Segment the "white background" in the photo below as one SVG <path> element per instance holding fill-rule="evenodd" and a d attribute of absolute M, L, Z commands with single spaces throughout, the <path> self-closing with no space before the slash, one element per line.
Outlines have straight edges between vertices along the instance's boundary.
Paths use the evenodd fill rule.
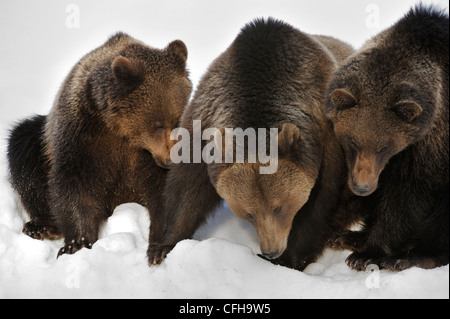
<path fill-rule="evenodd" d="M 80 0 L 76 1 L 48 0 L 1 0 L 0 8 L 0 118 L 11 120 L 34 113 L 46 114 L 50 109 L 57 90 L 72 66 L 86 53 L 105 42 L 108 37 L 118 31 L 126 32 L 153 47 L 164 48 L 171 40 L 180 39 L 186 43 L 189 51 L 188 65 L 195 85 L 215 57 L 225 50 L 243 26 L 254 18 L 271 16 L 283 20 L 308 33 L 330 35 L 345 41 L 358 48 L 370 37 L 394 23 L 417 1 L 405 0 L 319 0 L 312 1 L 292 0 L 140 0 Z M 65 11 L 71 3 L 79 7 L 79 28 L 70 28 L 70 14 Z M 374 4 L 379 10 L 379 26 L 370 22 Z M 424 3 L 433 3 L 448 9 L 448 1 L 436 0 Z"/>
<path fill-rule="evenodd" d="M 72 256 L 55 257 L 62 242 L 36 241 L 20 233 L 24 219 L 20 215 L 7 179 L 7 167 L 5 161 L 7 130 L 13 122 L 36 113 L 48 114 L 59 87 L 72 66 L 85 54 L 101 44 L 116 31 L 123 31 L 153 47 L 164 48 L 171 40 L 182 39 L 189 49 L 188 67 L 195 86 L 214 58 L 224 51 L 245 24 L 258 17 L 274 17 L 283 20 L 308 33 L 330 35 L 345 41 L 358 48 L 368 39 L 401 18 L 416 1 L 402 0 L 318 0 L 314 1 L 274 0 L 166 0 L 152 1 L 124 0 L 119 1 L 1 0 L 0 5 L 0 297 L 258 297 L 305 298 L 311 297 L 334 298 L 426 297 L 449 298 L 449 266 L 429 271 L 412 269 L 398 274 L 382 271 L 374 278 L 369 274 L 352 271 L 343 263 L 349 252 L 326 252 L 324 257 L 301 273 L 267 263 L 254 255 L 258 248 L 258 242 L 254 230 L 245 222 L 238 220 L 225 207 L 204 227 L 195 235 L 195 240 L 180 243 L 161 266 L 148 269 L 145 257 L 149 221 L 144 209 L 132 204 L 121 206 L 108 221 L 99 240 L 92 250 L 83 250 Z M 424 3 L 434 3 L 448 11 L 448 2 L 435 0 Z M 72 3 L 79 9 L 79 25 L 73 18 Z"/>

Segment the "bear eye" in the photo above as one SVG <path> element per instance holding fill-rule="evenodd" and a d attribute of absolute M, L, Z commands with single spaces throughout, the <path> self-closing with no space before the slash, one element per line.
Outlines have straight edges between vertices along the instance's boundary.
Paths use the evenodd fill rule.
<path fill-rule="evenodd" d="M 351 138 L 349 138 L 348 141 L 349 146 L 354 150 L 358 150 L 359 148 L 355 141 Z"/>
<path fill-rule="evenodd" d="M 387 146 L 383 147 L 380 151 L 376 152 L 379 154 L 384 153 L 387 151 L 389 147 Z"/>
<path fill-rule="evenodd" d="M 282 206 L 280 206 L 276 208 L 273 212 L 274 215 L 279 215 L 282 211 Z"/>
<path fill-rule="evenodd" d="M 254 216 L 252 214 L 248 213 L 244 213 L 247 220 L 251 222 L 255 221 L 254 220 Z"/>
<path fill-rule="evenodd" d="M 155 129 L 158 130 L 165 129 L 164 125 L 160 124 L 161 123 L 156 123 L 154 126 Z"/>

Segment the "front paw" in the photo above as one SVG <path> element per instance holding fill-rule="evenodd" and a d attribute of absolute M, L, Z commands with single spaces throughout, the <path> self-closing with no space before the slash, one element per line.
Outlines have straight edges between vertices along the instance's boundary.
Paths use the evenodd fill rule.
<path fill-rule="evenodd" d="M 364 254 L 356 252 L 354 252 L 347 257 L 346 262 L 349 267 L 355 270 L 360 271 L 365 271 L 367 267 L 368 266 L 372 264 L 377 264 L 376 259 L 370 257 Z"/>
<path fill-rule="evenodd" d="M 26 223 L 23 228 L 22 232 L 27 235 L 34 239 L 43 240 L 45 239 L 54 240 L 58 239 L 62 237 L 62 235 L 56 227 L 50 225 L 46 225 L 43 223 L 39 223 L 41 222 L 33 220 L 31 221 Z"/>
<path fill-rule="evenodd" d="M 82 249 L 82 248 L 86 248 L 91 249 L 93 245 L 93 243 L 88 239 L 84 237 L 82 237 L 78 240 L 74 240 L 76 239 L 70 240 L 66 240 L 64 247 L 61 248 L 58 253 L 57 258 L 64 254 L 73 254 Z"/>
<path fill-rule="evenodd" d="M 394 271 L 400 271 L 414 267 L 418 267 L 424 269 L 431 269 L 445 265 L 440 262 L 438 258 L 427 256 L 416 255 L 413 253 L 407 253 L 402 256 L 391 256 L 383 258 L 380 262 L 380 268 L 389 270 Z"/>
<path fill-rule="evenodd" d="M 169 252 L 173 249 L 175 245 L 166 245 L 153 243 L 149 246 L 147 254 L 148 258 L 148 264 L 149 266 L 161 264 L 166 257 Z"/>

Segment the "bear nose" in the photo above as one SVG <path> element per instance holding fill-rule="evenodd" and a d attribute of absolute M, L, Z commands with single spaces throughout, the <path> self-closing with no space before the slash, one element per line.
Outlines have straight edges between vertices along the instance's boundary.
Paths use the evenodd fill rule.
<path fill-rule="evenodd" d="M 358 195 L 362 196 L 367 194 L 369 193 L 371 188 L 369 184 L 365 184 L 361 185 L 357 184 L 354 184 L 353 187 L 354 190 L 357 194 Z"/>
<path fill-rule="evenodd" d="M 166 165 L 168 165 L 172 164 L 172 163 L 171 159 L 166 159 Z"/>
<path fill-rule="evenodd" d="M 274 251 L 266 253 L 263 252 L 262 255 L 264 258 L 269 259 L 274 259 L 278 257 L 279 257 L 280 254 L 278 250 L 276 251 Z"/>

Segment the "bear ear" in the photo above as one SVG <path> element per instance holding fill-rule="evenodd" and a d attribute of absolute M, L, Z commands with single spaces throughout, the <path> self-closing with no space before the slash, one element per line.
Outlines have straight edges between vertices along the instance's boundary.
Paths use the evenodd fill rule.
<path fill-rule="evenodd" d="M 143 79 L 144 75 L 144 71 L 142 67 L 136 62 L 122 56 L 118 56 L 113 60 L 112 65 L 112 72 L 115 79 L 123 83 L 131 85 L 139 83 Z"/>
<path fill-rule="evenodd" d="M 184 61 L 186 61 L 188 56 L 188 51 L 186 46 L 183 41 L 179 40 L 175 40 L 169 44 L 166 50 L 169 52 L 174 54 L 179 57 Z"/>
<path fill-rule="evenodd" d="M 278 134 L 278 141 L 279 151 L 284 153 L 288 153 L 292 146 L 296 144 L 297 144 L 300 139 L 300 131 L 299 127 L 293 124 L 289 123 L 285 123 L 282 127 L 281 131 Z"/>
<path fill-rule="evenodd" d="M 423 110 L 421 106 L 415 102 L 411 101 L 401 101 L 397 103 L 396 103 L 391 109 L 396 115 L 407 122 L 411 122 L 415 119 L 421 114 Z"/>
<path fill-rule="evenodd" d="M 330 98 L 331 102 L 336 109 L 338 110 L 342 110 L 356 106 L 357 104 L 356 98 L 348 91 L 344 89 L 336 89 L 331 93 Z"/>

